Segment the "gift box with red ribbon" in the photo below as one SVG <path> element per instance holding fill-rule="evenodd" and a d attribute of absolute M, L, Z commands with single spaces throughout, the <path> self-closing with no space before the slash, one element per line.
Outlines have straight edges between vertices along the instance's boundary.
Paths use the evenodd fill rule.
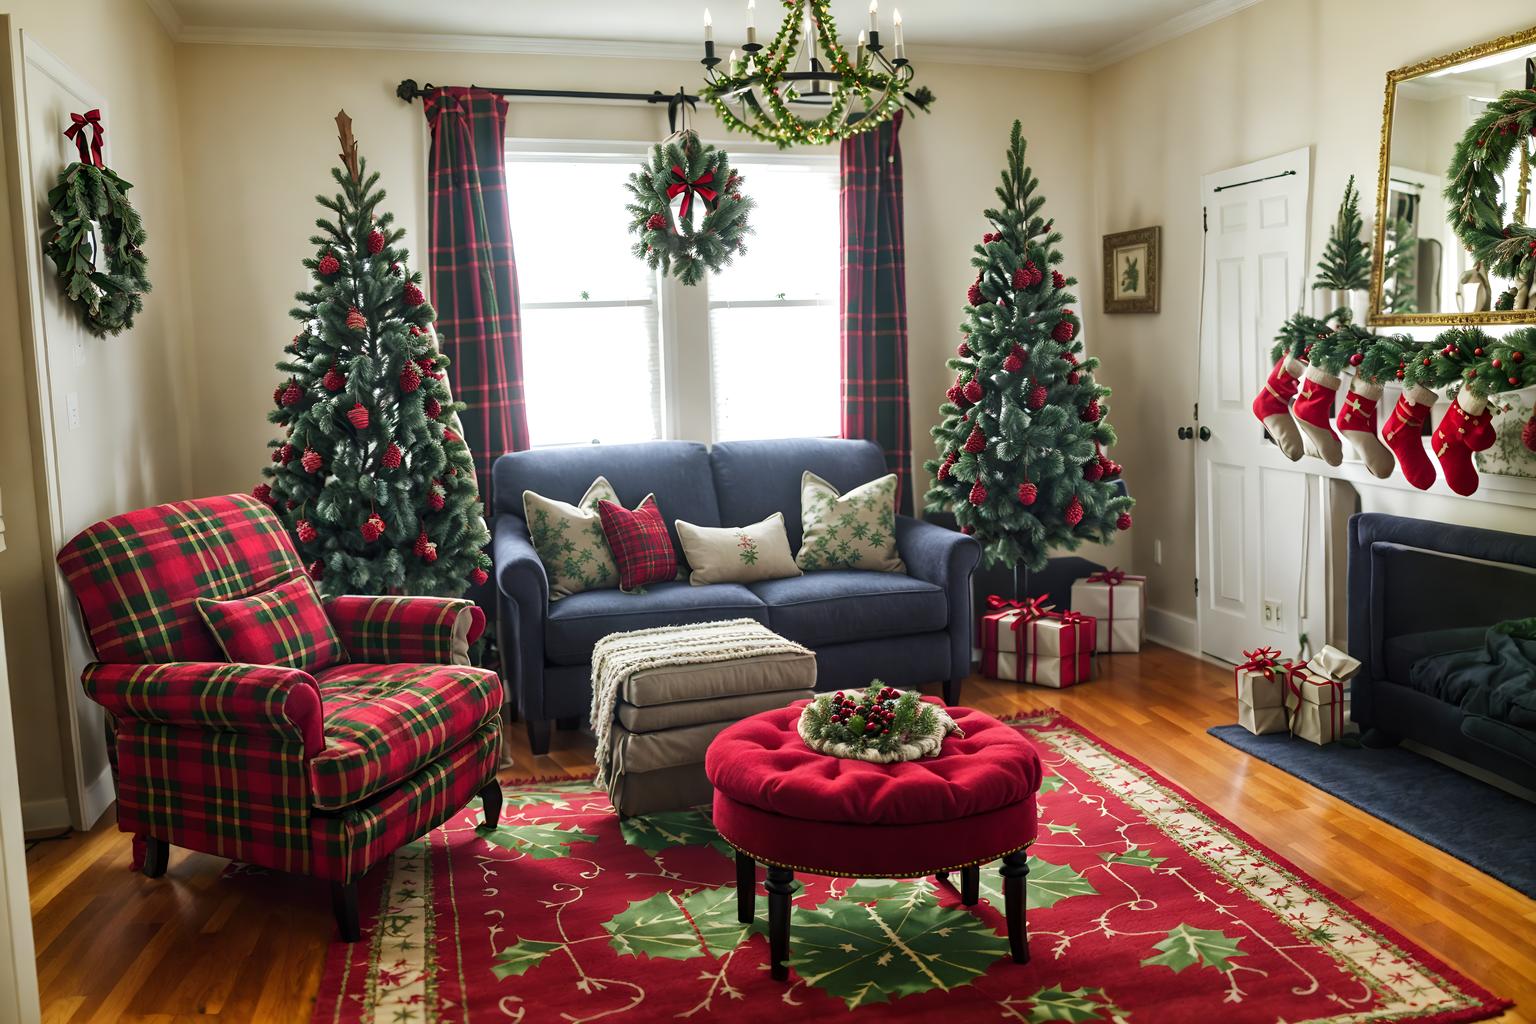
<path fill-rule="evenodd" d="M 1117 567 L 1099 571 L 1073 583 L 1071 590 L 1071 603 L 1074 611 L 1092 616 L 1098 620 L 1097 639 L 1097 653 L 1136 652 L 1140 650 L 1144 631 L 1145 611 L 1145 576 L 1128 574 Z"/>
<path fill-rule="evenodd" d="M 993 595 L 988 598 L 989 612 L 981 618 L 982 673 L 990 677 L 1061 688 L 1086 681 L 1093 676 L 1093 654 L 1096 636 L 1096 619 L 1078 612 L 1051 612 L 1044 596 L 1022 601 L 1013 601 Z"/>
<path fill-rule="evenodd" d="M 1289 727 L 1293 735 L 1321 745 L 1336 741 L 1345 733 L 1348 714 L 1348 698 L 1345 685 L 1358 670 L 1361 662 L 1330 646 L 1326 646 L 1304 666 L 1293 667 L 1286 680 L 1285 704 L 1289 714 Z"/>
<path fill-rule="evenodd" d="M 1278 651 L 1267 646 L 1243 652 L 1246 661 L 1235 669 L 1235 694 L 1237 699 L 1239 724 L 1256 735 L 1285 732 L 1288 726 L 1288 715 L 1286 703 L 1288 679 L 1298 669 L 1289 662 L 1282 662 Z"/>

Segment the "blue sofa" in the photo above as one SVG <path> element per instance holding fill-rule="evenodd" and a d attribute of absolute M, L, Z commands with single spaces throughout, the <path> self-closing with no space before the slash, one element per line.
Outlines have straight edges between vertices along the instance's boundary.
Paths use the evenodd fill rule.
<path fill-rule="evenodd" d="M 1351 684 L 1351 718 L 1361 726 L 1366 746 L 1388 746 L 1408 738 L 1528 788 L 1536 790 L 1536 764 L 1529 755 L 1536 737 L 1496 720 L 1466 713 L 1453 694 L 1436 693 L 1412 667 L 1422 659 L 1452 651 L 1482 648 L 1487 628 L 1502 620 L 1536 616 L 1536 538 L 1509 533 L 1367 512 L 1350 518 L 1348 560 L 1349 650 L 1363 665 Z"/>
<path fill-rule="evenodd" d="M 816 651 L 821 690 L 863 685 L 877 677 L 895 686 L 943 681 L 946 701 L 957 703 L 962 680 L 970 672 L 972 636 L 971 575 L 980 558 L 980 546 L 970 537 L 902 515 L 897 518 L 896 541 L 909 574 L 831 570 L 757 583 L 695 586 L 683 581 L 654 585 L 638 596 L 611 589 L 579 593 L 551 603 L 546 573 L 533 548 L 523 514 L 524 490 L 575 504 L 598 474 L 606 477 L 629 508 L 653 491 L 682 561 L 673 523 L 679 519 L 702 526 L 747 525 L 783 512 L 792 551 L 801 541 L 800 484 L 806 469 L 845 491 L 887 473 L 880 447 L 858 440 L 790 439 L 723 443 L 713 446 L 676 441 L 534 450 L 503 455 L 494 463 L 492 490 L 497 618 L 503 677 L 537 754 L 547 753 L 551 721 L 574 727 L 590 708 L 590 653 L 596 641 L 607 634 L 663 625 L 749 617 Z"/>

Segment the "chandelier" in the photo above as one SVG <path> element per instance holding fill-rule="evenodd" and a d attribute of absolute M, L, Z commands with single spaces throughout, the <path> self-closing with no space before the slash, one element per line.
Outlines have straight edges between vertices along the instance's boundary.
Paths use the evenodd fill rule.
<path fill-rule="evenodd" d="M 755 0 L 747 0 L 747 43 L 723 61 L 716 55 L 711 15 L 705 10 L 705 86 L 702 92 L 730 131 L 742 131 L 783 148 L 794 144 L 814 145 L 837 141 L 880 126 L 908 102 L 925 111 L 934 97 L 926 88 L 907 93 L 915 72 L 907 58 L 900 10 L 894 12 L 894 52 L 888 60 L 878 27 L 878 0 L 870 0 L 868 29 L 859 33 L 854 56 L 840 43 L 828 0 L 782 0 L 787 12 L 776 34 L 766 47 L 758 42 L 755 21 Z"/>

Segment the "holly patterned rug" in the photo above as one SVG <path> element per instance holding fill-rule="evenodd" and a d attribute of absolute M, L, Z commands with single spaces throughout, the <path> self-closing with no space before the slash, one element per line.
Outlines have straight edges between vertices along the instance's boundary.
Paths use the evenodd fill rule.
<path fill-rule="evenodd" d="M 1474 1021 L 1495 1015 L 1508 1005 L 1309 878 L 1146 768 L 1052 712 L 1015 720 L 1038 745 L 1047 771 L 1039 801 L 1040 836 L 1031 850 L 1027 900 L 1032 962 L 1010 962 L 996 869 L 983 868 L 982 904 L 967 911 L 947 883 L 801 877 L 792 915 L 790 982 L 775 983 L 767 972 L 766 899 L 759 895 L 756 925 L 737 923 L 732 853 L 700 810 L 619 821 L 603 793 L 586 781 L 508 785 L 501 829 L 477 832 L 474 806 L 406 848 L 364 881 L 364 941 L 332 946 L 314 1017 L 315 1022 L 587 1022 L 618 1017 L 647 1021 L 986 1020 L 1008 1022 L 1129 1022 Z"/>

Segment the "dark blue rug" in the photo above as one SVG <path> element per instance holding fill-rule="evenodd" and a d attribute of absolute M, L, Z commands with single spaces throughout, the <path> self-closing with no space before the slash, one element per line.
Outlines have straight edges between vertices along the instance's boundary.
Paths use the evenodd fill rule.
<path fill-rule="evenodd" d="M 1501 881 L 1525 895 L 1536 899 L 1536 805 L 1421 755 L 1402 748 L 1374 749 L 1336 743 L 1321 747 L 1284 733 L 1256 736 L 1236 724 L 1210 728 L 1208 733 L 1402 830 Z"/>

